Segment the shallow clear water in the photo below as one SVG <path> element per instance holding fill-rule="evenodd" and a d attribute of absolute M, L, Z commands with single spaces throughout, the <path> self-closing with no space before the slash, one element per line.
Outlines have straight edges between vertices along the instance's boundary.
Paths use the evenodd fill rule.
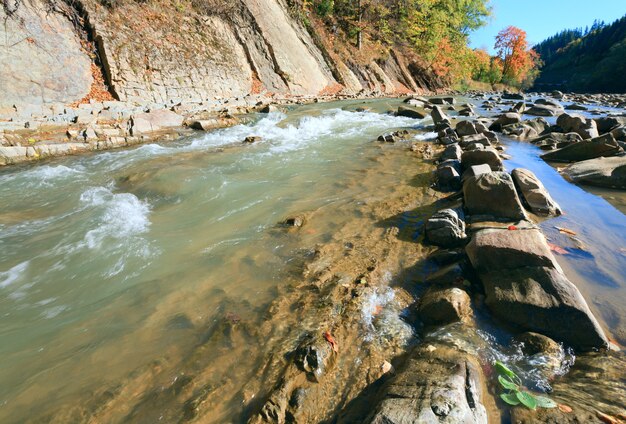
<path fill-rule="evenodd" d="M 590 192 L 586 189 L 572 184 L 562 177 L 557 170 L 542 160 L 539 155 L 544 152 L 532 144 L 503 139 L 511 159 L 504 162 L 509 171 L 518 167 L 528 168 L 537 175 L 552 196 L 561 206 L 564 212 L 562 216 L 545 220 L 540 225 L 550 242 L 564 249 L 565 253 L 554 253 L 569 277 L 583 293 L 594 313 L 603 320 L 613 337 L 623 346 L 626 341 L 626 215 L 603 198 Z M 560 232 L 556 227 L 566 228 L 575 232 L 575 236 Z"/>
<path fill-rule="evenodd" d="M 144 145 L 138 148 L 63 159 L 32 167 L 9 168 L 0 173 L 0 340 L 0 421 L 20 421 L 30 405 L 68 401 L 76 394 L 123 377 L 128 372 L 167 353 L 180 354 L 192 340 L 180 329 L 211 321 L 226 298 L 249 303 L 252 308 L 269 303 L 286 272 L 295 246 L 275 232 L 276 223 L 294 214 L 326 208 L 336 210 L 366 195 L 357 183 L 364 170 L 374 166 L 380 143 L 371 142 L 381 133 L 390 129 L 416 126 L 415 120 L 374 113 L 339 110 L 343 104 L 302 107 L 286 115 L 281 113 L 254 118 L 252 123 L 194 136 L 174 143 Z M 350 217 L 338 215 L 310 233 L 311 247 Z M 240 141 L 251 135 L 263 136 L 263 142 L 243 146 Z M 386 101 L 374 104 L 385 111 Z"/>

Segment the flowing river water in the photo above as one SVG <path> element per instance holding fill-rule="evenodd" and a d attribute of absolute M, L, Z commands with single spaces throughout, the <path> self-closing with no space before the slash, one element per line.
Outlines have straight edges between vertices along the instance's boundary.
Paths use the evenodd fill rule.
<path fill-rule="evenodd" d="M 193 376 L 204 383 L 192 391 L 205 390 L 214 412 L 202 422 L 238 422 L 245 417 L 244 404 L 249 404 L 266 377 L 253 370 L 263 363 L 258 359 L 297 339 L 300 328 L 315 327 L 316 314 L 297 315 L 302 298 L 275 315 L 267 307 L 283 296 L 293 296 L 306 263 L 315 259 L 324 245 L 335 243 L 350 252 L 366 245 L 369 255 L 390 256 L 379 272 L 378 286 L 359 304 L 357 333 L 365 340 L 385 339 L 391 342 L 378 350 L 381 355 L 399 354 L 418 338 L 402 318 L 407 301 L 387 287 L 413 281 L 427 271 L 419 262 L 429 251 L 418 244 L 420 224 L 432 211 L 441 195 L 429 188 L 431 165 L 409 150 L 410 143 L 384 144 L 374 141 L 383 132 L 408 128 L 414 143 L 431 137 L 425 122 L 378 113 L 397 108 L 399 99 L 305 105 L 284 113 L 250 116 L 248 123 L 221 130 L 187 136 L 177 141 L 51 161 L 35 166 L 5 168 L 0 176 L 0 422 L 170 422 L 186 407 L 175 399 Z M 626 216 L 607 201 L 564 180 L 555 169 L 538 159 L 535 147 L 508 140 L 509 168 L 520 165 L 534 170 L 566 212 L 565 216 L 542 224 L 549 238 L 569 251 L 558 258 L 616 341 L 626 343 Z M 554 228 L 555 224 L 576 230 L 585 246 L 574 245 Z M 305 226 L 295 230 L 276 226 L 282 220 L 304 213 Z M 374 237 L 398 239 L 400 244 L 387 252 Z M 247 136 L 261 136 L 263 141 L 246 146 L 240 143 Z M 243 334 L 233 335 L 231 324 L 246 324 Z M 618 207 L 625 197 L 617 192 L 612 200 Z M 414 273 L 401 273 L 406 264 L 414 266 Z M 388 230 L 392 224 L 400 228 L 399 235 Z M 357 111 L 362 102 L 371 110 Z"/>

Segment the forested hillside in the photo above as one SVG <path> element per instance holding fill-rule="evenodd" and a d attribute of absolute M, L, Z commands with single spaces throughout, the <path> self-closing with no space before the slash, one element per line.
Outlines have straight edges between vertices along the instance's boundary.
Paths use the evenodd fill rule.
<path fill-rule="evenodd" d="M 544 63 L 541 73 L 535 84 L 535 89 L 562 89 L 580 92 L 626 92 L 626 81 L 623 77 L 626 71 L 626 15 L 608 26 L 603 22 L 595 21 L 591 28 L 567 30 L 561 32 L 545 40 L 534 47 Z"/>

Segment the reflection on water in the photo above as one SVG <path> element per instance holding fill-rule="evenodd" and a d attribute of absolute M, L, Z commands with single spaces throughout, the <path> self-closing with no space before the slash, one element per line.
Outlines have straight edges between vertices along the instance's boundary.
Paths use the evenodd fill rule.
<path fill-rule="evenodd" d="M 555 200 L 560 204 L 564 212 L 562 216 L 544 221 L 541 226 L 550 242 L 564 248 L 567 253 L 555 255 L 569 277 L 582 292 L 596 316 L 600 318 L 613 336 L 622 345 L 626 345 L 626 257 L 621 250 L 626 247 L 626 215 L 602 198 L 565 180 L 556 170 L 539 157 L 541 150 L 534 145 L 505 139 L 508 153 L 512 158 L 504 163 L 509 171 L 519 166 L 532 170 L 539 178 Z M 566 228 L 576 232 L 575 237 L 560 232 L 556 227 Z"/>

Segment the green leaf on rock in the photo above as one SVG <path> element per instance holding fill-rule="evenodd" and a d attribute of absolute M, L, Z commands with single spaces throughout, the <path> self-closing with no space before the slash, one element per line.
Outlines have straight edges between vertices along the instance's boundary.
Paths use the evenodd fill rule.
<path fill-rule="evenodd" d="M 516 374 L 502 363 L 503 362 L 497 361 L 495 363 L 495 367 L 499 375 L 505 375 L 513 379 L 514 379 L 518 378 Z"/>
<path fill-rule="evenodd" d="M 508 404 L 513 406 L 521 404 L 520 403 L 520 402 L 515 394 L 516 393 L 504 393 L 500 395 L 501 399 Z"/>
<path fill-rule="evenodd" d="M 517 398 L 523 405 L 532 410 L 535 410 L 537 406 L 537 402 L 534 396 L 527 392 L 517 391 L 516 390 L 515 395 Z"/>
<path fill-rule="evenodd" d="M 535 396 L 535 399 L 538 407 L 545 408 L 553 408 L 557 407 L 557 403 L 555 402 L 551 399 L 547 397 L 543 396 Z"/>
<path fill-rule="evenodd" d="M 506 389 L 509 390 L 519 390 L 519 386 L 512 381 L 511 381 L 510 377 L 499 375 L 498 378 L 499 383 Z"/>

